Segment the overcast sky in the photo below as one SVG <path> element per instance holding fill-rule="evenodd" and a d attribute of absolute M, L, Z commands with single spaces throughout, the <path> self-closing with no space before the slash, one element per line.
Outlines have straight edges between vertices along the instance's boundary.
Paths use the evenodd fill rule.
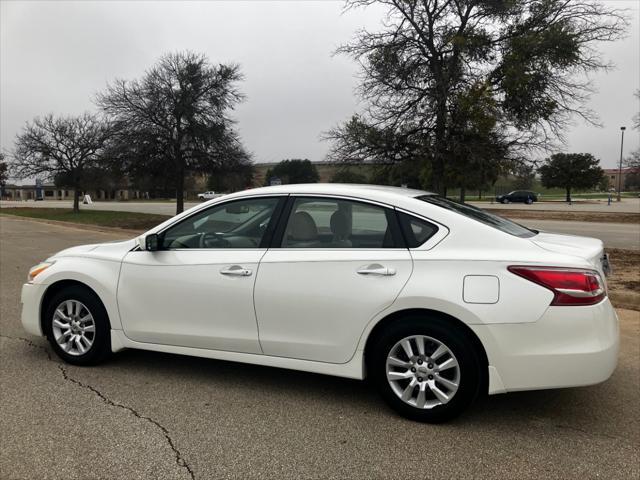
<path fill-rule="evenodd" d="M 4 151 L 12 148 L 13 139 L 27 120 L 46 113 L 75 114 L 95 109 L 91 99 L 108 82 L 117 77 L 128 79 L 137 78 L 165 52 L 187 49 L 204 53 L 214 62 L 240 62 L 245 78 L 241 88 L 248 98 L 234 113 L 244 142 L 257 162 L 278 161 L 285 158 L 309 158 L 316 161 L 324 159 L 329 145 L 319 139 L 322 132 L 348 118 L 359 106 L 355 94 L 357 66 L 349 58 L 331 55 L 337 46 L 350 40 L 355 31 L 363 27 L 377 29 L 384 12 L 380 7 L 342 13 L 342 1 L 230 1 L 226 2 L 112 1 L 2 1 L 0 5 L 0 147 Z M 640 21 L 638 0 L 607 1 L 609 5 L 631 9 L 631 27 L 628 39 L 601 47 L 605 57 L 618 65 L 614 72 L 593 76 L 593 83 L 598 91 L 588 106 L 599 113 L 604 128 L 597 128 L 577 122 L 568 135 L 568 151 L 590 152 L 600 158 L 604 167 L 614 167 L 619 156 L 620 125 L 630 126 L 632 117 L 640 108 L 632 93 L 640 87 Z M 625 156 L 640 145 L 640 134 L 628 128 L 625 140 Z"/>

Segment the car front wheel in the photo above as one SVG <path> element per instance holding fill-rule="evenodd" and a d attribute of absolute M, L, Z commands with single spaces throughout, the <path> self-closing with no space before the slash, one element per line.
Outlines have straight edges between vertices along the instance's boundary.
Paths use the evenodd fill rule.
<path fill-rule="evenodd" d="M 392 408 L 405 417 L 415 420 L 432 423 L 439 423 L 452 419 L 460 414 L 479 396 L 482 384 L 482 364 L 474 346 L 466 333 L 446 320 L 437 318 L 432 320 L 413 318 L 393 324 L 384 331 L 373 347 L 369 373 L 382 396 Z"/>
<path fill-rule="evenodd" d="M 91 291 L 80 286 L 72 286 L 57 293 L 50 299 L 44 313 L 44 325 L 46 335 L 55 353 L 66 362 L 77 365 L 94 365 L 106 359 L 111 354 L 110 341 L 110 330 L 107 312 L 98 297 Z"/>

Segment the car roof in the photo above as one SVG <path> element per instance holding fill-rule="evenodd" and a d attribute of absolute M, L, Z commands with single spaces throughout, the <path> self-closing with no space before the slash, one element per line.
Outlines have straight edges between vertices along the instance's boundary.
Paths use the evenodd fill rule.
<path fill-rule="evenodd" d="M 435 194 L 425 191 L 401 187 L 378 185 L 358 184 L 316 183 L 308 184 L 293 184 L 263 187 L 243 191 L 231 195 L 266 194 L 320 194 L 343 195 L 352 195 L 364 198 L 369 198 L 373 200 L 388 200 L 390 196 L 407 197 L 415 197 Z"/>

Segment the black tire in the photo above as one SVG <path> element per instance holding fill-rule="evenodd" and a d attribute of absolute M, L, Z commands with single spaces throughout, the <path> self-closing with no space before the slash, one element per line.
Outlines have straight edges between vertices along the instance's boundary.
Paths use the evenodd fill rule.
<path fill-rule="evenodd" d="M 469 336 L 463 329 L 449 320 L 437 317 L 410 316 L 393 322 L 380 334 L 371 346 L 371 354 L 367 355 L 368 375 L 385 401 L 400 415 L 413 420 L 430 423 L 441 423 L 455 418 L 470 406 L 481 395 L 483 386 L 486 387 L 486 365 Z M 458 389 L 448 402 L 428 409 L 422 409 L 404 402 L 393 390 L 387 378 L 387 357 L 392 348 L 401 340 L 414 335 L 422 335 L 430 337 L 444 344 L 454 355 L 458 363 L 460 376 Z"/>
<path fill-rule="evenodd" d="M 44 308 L 43 327 L 46 336 L 55 352 L 61 359 L 70 364 L 82 366 L 96 365 L 104 361 L 111 355 L 110 326 L 108 315 L 104 306 L 95 293 L 88 288 L 78 285 L 65 288 L 55 294 Z M 84 354 L 72 355 L 64 351 L 55 338 L 53 330 L 54 315 L 57 308 L 64 302 L 70 300 L 80 301 L 92 315 L 95 326 L 92 344 Z"/>
<path fill-rule="evenodd" d="M 501 203 L 504 204 L 509 204 L 510 202 L 509 200 L 505 198 L 506 199 L 502 199 Z"/>

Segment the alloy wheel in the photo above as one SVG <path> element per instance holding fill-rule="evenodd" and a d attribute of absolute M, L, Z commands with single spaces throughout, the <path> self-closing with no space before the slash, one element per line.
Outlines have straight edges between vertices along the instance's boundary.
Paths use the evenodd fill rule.
<path fill-rule="evenodd" d="M 56 342 L 64 352 L 72 356 L 79 356 L 83 355 L 91 349 L 95 340 L 96 325 L 93 316 L 87 307 L 81 301 L 70 299 L 64 301 L 58 305 L 54 312 L 52 320 L 52 331 Z"/>
<path fill-rule="evenodd" d="M 399 341 L 390 349 L 386 361 L 386 373 L 387 379 L 393 391 L 403 402 L 420 409 L 430 409 L 450 402 L 458 390 L 460 383 L 460 367 L 458 361 L 450 348 L 440 341 L 432 337 L 420 335 L 406 337 Z"/>

